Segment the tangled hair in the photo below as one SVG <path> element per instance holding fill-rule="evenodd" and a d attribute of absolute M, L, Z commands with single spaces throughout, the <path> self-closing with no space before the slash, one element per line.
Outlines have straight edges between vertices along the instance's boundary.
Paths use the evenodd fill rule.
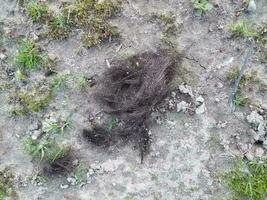
<path fill-rule="evenodd" d="M 95 95 L 98 102 L 102 104 L 106 113 L 114 115 L 122 121 L 122 127 L 119 128 L 111 132 L 100 127 L 95 127 L 91 130 L 84 130 L 83 134 L 88 140 L 97 145 L 109 145 L 120 138 L 126 140 L 132 138 L 139 144 L 142 162 L 144 153 L 148 151 L 149 147 L 149 137 L 147 125 L 147 120 L 154 106 L 162 102 L 162 101 L 167 95 L 170 89 L 170 85 L 176 73 L 176 69 L 181 63 L 181 58 L 180 54 L 166 50 L 159 50 L 156 52 L 147 52 L 138 54 L 130 58 L 122 60 L 117 60 L 111 63 L 111 67 L 106 70 L 99 82 L 99 86 Z"/>

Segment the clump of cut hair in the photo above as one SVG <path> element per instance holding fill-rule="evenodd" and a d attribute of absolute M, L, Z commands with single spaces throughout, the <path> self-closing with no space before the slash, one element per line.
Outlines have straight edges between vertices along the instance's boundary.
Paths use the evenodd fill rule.
<path fill-rule="evenodd" d="M 181 57 L 179 53 L 166 50 L 159 50 L 156 52 L 147 52 L 138 54 L 126 59 L 121 60 L 117 60 L 111 63 L 111 67 L 104 72 L 102 79 L 100 79 L 98 88 L 95 96 L 99 103 L 103 105 L 105 113 L 116 116 L 121 122 L 122 125 L 112 130 L 107 130 L 98 126 L 94 127 L 90 130 L 84 130 L 83 135 L 91 142 L 99 146 L 112 144 L 120 139 L 127 140 L 132 139 L 137 142 L 140 149 L 141 157 L 141 162 L 142 162 L 144 154 L 148 152 L 150 140 L 148 132 L 148 118 L 152 110 L 152 108 L 162 102 L 169 92 L 171 83 L 176 73 L 176 69 L 181 63 Z"/>

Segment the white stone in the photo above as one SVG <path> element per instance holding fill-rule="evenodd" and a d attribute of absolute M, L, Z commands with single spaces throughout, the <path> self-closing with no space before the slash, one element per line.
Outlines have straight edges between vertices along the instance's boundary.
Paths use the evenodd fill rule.
<path fill-rule="evenodd" d="M 255 151 L 255 156 L 259 158 L 263 156 L 264 152 L 264 150 L 260 147 L 258 147 Z"/>
<path fill-rule="evenodd" d="M 219 98 L 215 98 L 215 102 L 218 102 L 216 103 L 220 102 L 220 99 Z"/>
<path fill-rule="evenodd" d="M 7 57 L 5 54 L 1 53 L 0 54 L 0 60 L 5 60 Z"/>
<path fill-rule="evenodd" d="M 258 129 L 259 125 L 264 123 L 264 121 L 263 117 L 256 112 L 257 111 L 252 111 L 251 114 L 250 113 L 247 117 L 247 121 L 253 126 Z"/>
<path fill-rule="evenodd" d="M 204 102 L 204 98 L 201 96 L 200 96 L 196 98 L 196 101 L 200 103 L 203 103 Z"/>
<path fill-rule="evenodd" d="M 224 85 L 220 82 L 219 82 L 216 84 L 218 88 L 223 88 Z"/>
<path fill-rule="evenodd" d="M 177 104 L 177 112 L 186 112 L 187 108 L 188 110 L 189 104 L 184 101 L 181 101 L 181 102 Z"/>
<path fill-rule="evenodd" d="M 72 177 L 68 177 L 67 180 L 71 185 L 75 185 L 76 183 L 76 179 Z"/>
<path fill-rule="evenodd" d="M 191 86 L 185 85 L 180 85 L 179 87 L 179 91 L 184 94 L 187 94 L 191 97 L 193 97 L 193 94 Z"/>
<path fill-rule="evenodd" d="M 42 132 L 39 130 L 35 130 L 32 135 L 31 138 L 32 136 L 32 140 L 36 140 L 41 136 Z"/>
<path fill-rule="evenodd" d="M 248 6 L 247 10 L 250 12 L 255 12 L 257 8 L 256 5 L 255 1 L 254 0 L 250 0 Z"/>
<path fill-rule="evenodd" d="M 88 172 L 88 173 L 90 176 L 94 174 L 95 173 L 93 169 L 90 168 Z"/>
<path fill-rule="evenodd" d="M 251 152 L 247 152 L 245 155 L 248 160 L 253 160 L 254 158 Z"/>
<path fill-rule="evenodd" d="M 267 141 L 266 139 L 263 143 L 263 148 L 266 149 L 267 149 Z"/>
<path fill-rule="evenodd" d="M 61 184 L 60 187 L 62 189 L 66 189 L 70 186 L 67 184 Z"/>
<path fill-rule="evenodd" d="M 206 107 L 204 102 L 203 104 L 196 108 L 195 112 L 197 113 L 195 114 L 202 114 L 206 111 Z"/>

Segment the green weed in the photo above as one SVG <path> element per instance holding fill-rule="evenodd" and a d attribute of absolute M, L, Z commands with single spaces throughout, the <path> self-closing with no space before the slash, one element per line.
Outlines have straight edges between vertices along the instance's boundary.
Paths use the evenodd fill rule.
<path fill-rule="evenodd" d="M 209 11 L 213 9 L 213 5 L 208 2 L 210 1 L 206 0 L 192 0 L 193 6 L 196 11 L 195 14 L 197 16 L 202 16 L 204 12 L 205 13 L 207 11 Z"/>
<path fill-rule="evenodd" d="M 26 40 L 22 40 L 18 49 L 17 50 L 15 57 L 15 63 L 20 67 L 23 69 L 26 68 L 31 69 L 37 66 L 37 64 L 39 64 L 41 59 L 40 55 L 40 51 L 36 48 L 34 43 L 32 41 L 25 39 Z"/>
<path fill-rule="evenodd" d="M 81 165 L 79 165 L 74 169 L 73 174 L 74 177 L 76 181 L 76 184 L 81 185 L 79 184 L 86 183 L 87 175 L 88 170 L 84 166 L 80 164 Z"/>
<path fill-rule="evenodd" d="M 50 87 L 54 92 L 58 91 L 63 88 L 67 88 L 68 87 L 67 83 L 70 77 L 70 75 L 68 74 L 59 74 L 55 76 L 50 85 Z"/>
<path fill-rule="evenodd" d="M 25 77 L 25 76 L 21 69 L 17 69 L 16 73 L 15 71 L 15 76 L 16 80 L 18 80 L 19 81 L 24 79 Z"/>
<path fill-rule="evenodd" d="M 237 107 L 244 106 L 250 103 L 251 103 L 251 101 L 249 97 L 244 96 L 239 92 L 237 92 L 237 93 L 234 100 L 233 101 L 234 106 Z"/>
<path fill-rule="evenodd" d="M 234 169 L 224 175 L 224 178 L 226 182 L 230 189 L 234 191 L 238 199 L 246 199 L 248 198 L 254 200 L 263 200 L 266 195 L 267 189 L 267 165 L 266 161 L 238 161 L 235 165 Z"/>
<path fill-rule="evenodd" d="M 40 141 L 34 140 L 30 137 L 28 137 L 28 138 L 24 140 L 24 148 L 27 153 L 34 157 L 36 157 L 40 159 L 41 160 L 46 156 L 48 155 L 48 150 L 52 143 L 52 141 L 47 138 L 42 138 L 42 140 Z"/>
<path fill-rule="evenodd" d="M 249 84 L 249 83 L 254 82 L 258 80 L 258 72 L 256 70 L 252 70 L 243 74 L 240 81 L 240 87 L 241 89 Z M 234 84 L 240 73 L 240 69 L 237 67 L 233 67 L 228 71 L 227 78 L 230 84 Z"/>
<path fill-rule="evenodd" d="M 71 123 L 70 118 L 69 116 L 66 120 L 63 120 L 56 122 L 49 120 L 48 119 L 43 122 L 43 132 L 50 134 L 59 134 L 63 135 L 66 129 L 70 127 Z"/>
<path fill-rule="evenodd" d="M 257 31 L 253 29 L 252 25 L 249 21 L 243 20 L 240 21 L 235 24 L 230 25 L 230 31 L 231 31 L 233 36 L 236 37 L 258 37 L 259 35 Z"/>
<path fill-rule="evenodd" d="M 48 22 L 48 32 L 49 36 L 50 36 L 54 39 L 64 39 L 68 38 L 71 32 L 71 25 L 67 17 L 61 13 L 57 15 L 52 17 Z"/>
<path fill-rule="evenodd" d="M 51 139 L 49 137 L 45 136 L 46 137 L 43 137 L 39 140 L 34 140 L 30 137 L 29 137 L 23 141 L 25 142 L 23 143 L 25 151 L 30 155 L 40 160 L 40 161 L 45 160 L 43 161 L 53 162 L 56 160 L 65 156 L 68 155 L 70 149 L 69 148 L 65 146 L 61 146 Z"/>
<path fill-rule="evenodd" d="M 27 13 L 31 18 L 33 22 L 43 21 L 48 14 L 48 6 L 46 4 L 38 2 L 34 2 L 33 1 L 29 2 L 26 6 L 26 11 Z"/>
<path fill-rule="evenodd" d="M 86 86 L 88 83 L 88 78 L 86 76 L 82 75 L 77 75 L 79 76 L 75 78 L 75 83 L 76 81 L 75 85 L 75 89 L 81 90 L 86 87 Z"/>
<path fill-rule="evenodd" d="M 108 129 L 111 130 L 117 127 L 119 122 L 119 119 L 117 117 L 113 116 L 112 116 L 108 124 Z"/>

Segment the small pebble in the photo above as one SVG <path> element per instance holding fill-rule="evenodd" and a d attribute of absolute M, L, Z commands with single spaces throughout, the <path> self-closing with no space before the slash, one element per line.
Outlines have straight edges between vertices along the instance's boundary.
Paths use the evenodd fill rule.
<path fill-rule="evenodd" d="M 216 84 L 217 88 L 223 88 L 223 84 L 220 82 L 219 82 Z"/>
<path fill-rule="evenodd" d="M 250 12 L 255 12 L 257 8 L 256 5 L 255 1 L 254 0 L 250 0 L 248 6 L 247 10 Z"/>
<path fill-rule="evenodd" d="M 67 180 L 71 185 L 75 185 L 76 183 L 76 179 L 72 177 L 68 177 Z"/>
<path fill-rule="evenodd" d="M 0 54 L 0 60 L 5 60 L 7 57 L 5 54 L 1 53 Z"/>
<path fill-rule="evenodd" d="M 66 189 L 70 186 L 67 184 L 61 184 L 60 187 L 62 189 Z"/>
<path fill-rule="evenodd" d="M 36 140 L 41 136 L 42 132 L 39 130 L 35 130 L 32 135 L 31 138 L 32 136 L 32 140 Z"/>

